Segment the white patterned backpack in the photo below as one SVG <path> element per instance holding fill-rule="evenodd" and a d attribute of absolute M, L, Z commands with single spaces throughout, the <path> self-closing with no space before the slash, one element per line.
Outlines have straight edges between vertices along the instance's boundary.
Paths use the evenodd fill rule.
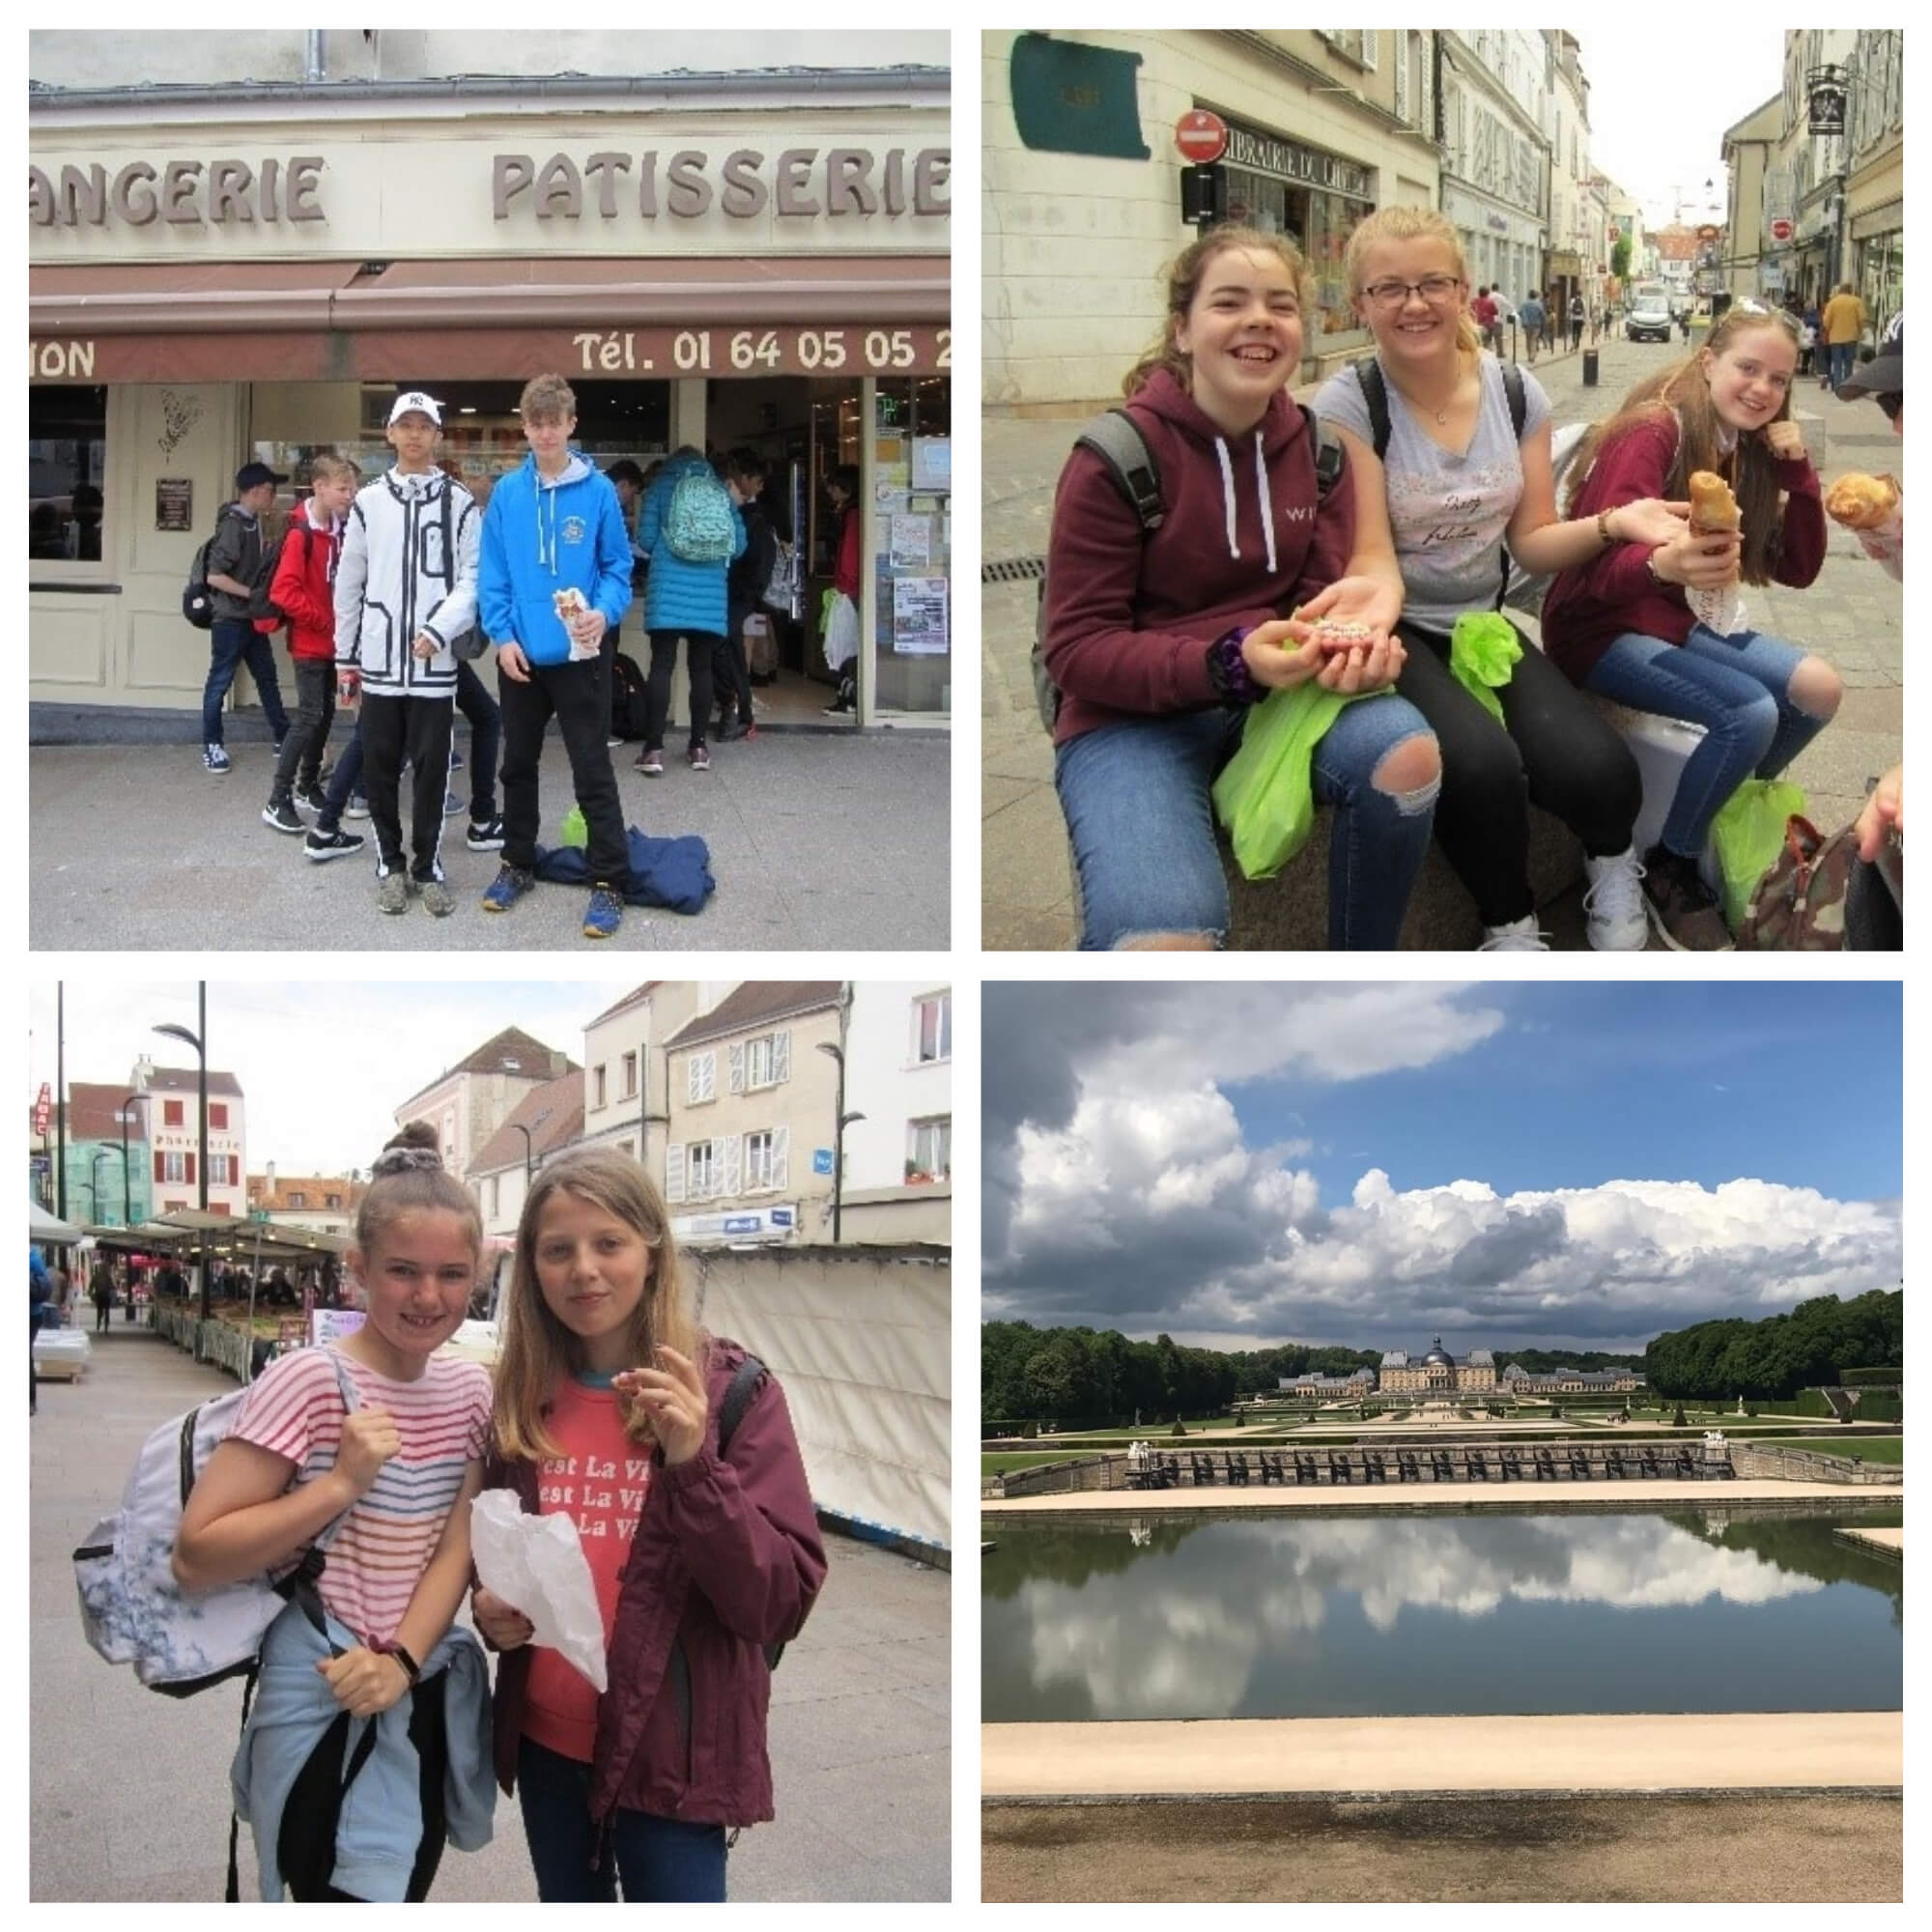
<path fill-rule="evenodd" d="M 156 1428 L 141 1448 L 117 1513 L 99 1521 L 73 1555 L 84 1634 L 91 1646 L 109 1662 L 131 1663 L 142 1684 L 171 1696 L 187 1696 L 234 1676 L 252 1673 L 268 1628 L 292 1601 L 321 1629 L 323 1613 L 315 1583 L 324 1567 L 324 1551 L 343 1518 L 327 1524 L 292 1570 L 277 1579 L 264 1575 L 194 1594 L 185 1590 L 173 1575 L 172 1556 L 187 1496 L 214 1450 L 233 1430 L 249 1391 L 244 1387 L 207 1402 Z M 354 1385 L 339 1355 L 329 1350 L 346 1413 L 357 1406 Z"/>

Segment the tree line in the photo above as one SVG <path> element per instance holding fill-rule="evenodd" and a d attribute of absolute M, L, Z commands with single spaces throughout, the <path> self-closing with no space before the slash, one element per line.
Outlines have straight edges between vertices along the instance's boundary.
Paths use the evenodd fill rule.
<path fill-rule="evenodd" d="M 1845 1370 L 1861 1367 L 1902 1369 L 1903 1291 L 1871 1291 L 1845 1301 L 1829 1294 L 1801 1303 L 1790 1312 L 1754 1321 L 1732 1319 L 1713 1321 L 1659 1335 L 1648 1345 L 1643 1365 L 1650 1389 L 1662 1396 L 1727 1399 L 1738 1396 L 1783 1400 L 1807 1387 L 1838 1385 Z"/>

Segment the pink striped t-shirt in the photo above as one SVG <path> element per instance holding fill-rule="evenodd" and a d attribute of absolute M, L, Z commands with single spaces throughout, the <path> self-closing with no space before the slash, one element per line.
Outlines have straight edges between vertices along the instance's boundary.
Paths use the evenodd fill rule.
<path fill-rule="evenodd" d="M 245 1400 L 233 1435 L 297 1463 L 298 1486 L 334 1469 L 344 1412 L 332 1357 L 345 1363 L 362 1406 L 381 1406 L 393 1417 L 402 1446 L 342 1522 L 327 1551 L 319 1591 L 327 1609 L 368 1643 L 393 1640 L 459 1492 L 468 1462 L 482 1457 L 488 1436 L 493 1393 L 487 1370 L 477 1363 L 433 1354 L 421 1378 L 407 1382 L 390 1379 L 342 1352 L 306 1347 L 270 1364 Z"/>

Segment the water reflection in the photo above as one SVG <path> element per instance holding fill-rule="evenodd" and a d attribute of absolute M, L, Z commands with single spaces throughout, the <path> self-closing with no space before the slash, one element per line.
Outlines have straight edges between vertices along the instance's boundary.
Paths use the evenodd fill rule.
<path fill-rule="evenodd" d="M 1683 1515 L 1445 1518 L 1138 1519 L 1102 1527 L 1004 1525 L 984 1567 L 984 1715 L 990 1720 L 1479 1712 L 1896 1708 L 1899 1701 L 1899 1568 L 1833 1540 L 1829 1519 Z"/>

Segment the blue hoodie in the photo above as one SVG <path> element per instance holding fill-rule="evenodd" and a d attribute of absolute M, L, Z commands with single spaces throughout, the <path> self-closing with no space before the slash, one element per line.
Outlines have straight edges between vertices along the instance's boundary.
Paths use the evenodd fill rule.
<path fill-rule="evenodd" d="M 731 559 L 697 563 L 677 556 L 661 535 L 678 481 L 691 473 L 710 473 L 710 466 L 701 454 L 690 453 L 669 458 L 654 481 L 639 509 L 638 542 L 650 560 L 645 588 L 645 630 L 695 633 L 723 637 L 727 629 L 727 579 L 729 564 L 744 553 L 746 541 L 742 513 L 733 502 L 734 538 Z"/>
<path fill-rule="evenodd" d="M 493 643 L 516 640 L 533 665 L 556 665 L 570 660 L 570 639 L 552 601 L 556 590 L 575 585 L 614 631 L 631 600 L 632 553 L 618 497 L 609 479 L 574 451 L 561 475 L 552 482 L 538 476 L 534 455 L 496 484 L 484 518 L 478 585 L 479 622 Z"/>

